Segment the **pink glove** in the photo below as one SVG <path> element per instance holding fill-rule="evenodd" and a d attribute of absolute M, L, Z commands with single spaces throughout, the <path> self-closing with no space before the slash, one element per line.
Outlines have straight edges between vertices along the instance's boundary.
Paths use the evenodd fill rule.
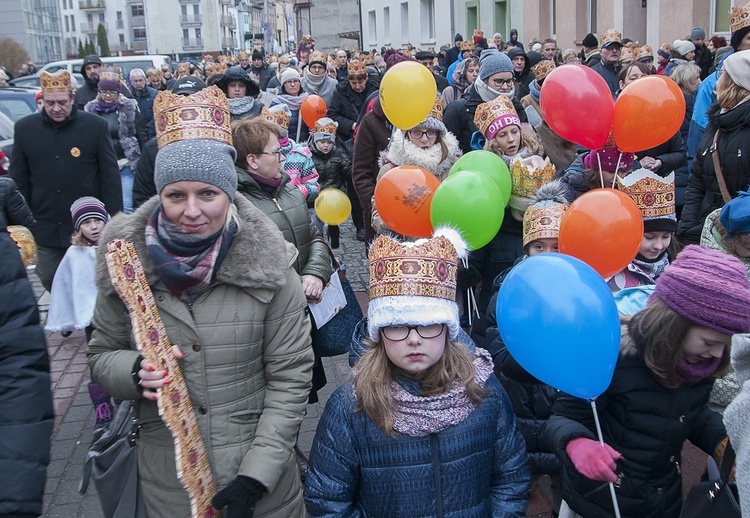
<path fill-rule="evenodd" d="M 593 481 L 614 482 L 618 479 L 615 472 L 616 466 L 616 461 L 623 457 L 622 455 L 606 444 L 602 445 L 597 441 L 586 438 L 580 437 L 570 441 L 566 447 L 566 451 L 577 471 Z"/>

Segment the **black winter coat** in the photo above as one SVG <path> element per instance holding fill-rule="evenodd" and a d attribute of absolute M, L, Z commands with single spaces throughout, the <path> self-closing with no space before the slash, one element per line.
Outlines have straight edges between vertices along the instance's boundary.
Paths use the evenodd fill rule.
<path fill-rule="evenodd" d="M 16 246 L 3 227 L 0 231 L 0 299 L 4 301 L 0 306 L 0 481 L 0 516 L 41 516 L 47 466 L 50 460 L 50 444 L 54 421 L 54 416 L 50 386 L 50 368 L 45 338 L 40 323 L 37 304 Z"/>
<path fill-rule="evenodd" d="M 155 98 L 159 91 L 147 85 L 144 88 L 142 95 L 135 94 L 134 98 L 137 102 L 142 119 L 145 126 L 146 134 L 145 140 L 146 140 L 156 137 L 153 109 L 153 103 Z"/>
<path fill-rule="evenodd" d="M 645 518 L 678 518 L 682 507 L 681 454 L 684 441 L 689 440 L 709 455 L 726 435 L 721 415 L 709 408 L 708 399 L 713 383 L 710 379 L 695 383 L 685 383 L 676 389 L 669 389 L 660 384 L 638 355 L 629 335 L 624 332 L 620 354 L 610 386 L 596 401 L 604 442 L 623 455 L 615 470 L 620 478 L 614 485 L 622 516 Z M 544 431 L 547 442 L 563 463 L 562 484 L 563 497 L 574 511 L 588 518 L 599 518 L 614 516 L 608 483 L 589 480 L 576 470 L 564 449 L 571 440 L 580 437 L 596 439 L 596 430 L 589 401 L 562 394 L 553 407 L 553 416 L 548 420 Z"/>
<path fill-rule="evenodd" d="M 157 193 L 154 178 L 154 172 L 155 160 L 158 149 L 156 138 L 152 138 L 146 142 L 141 151 L 141 156 L 136 165 L 134 173 L 133 198 L 134 209 L 140 206 Z"/>
<path fill-rule="evenodd" d="M 337 134 L 337 139 L 344 140 L 352 139 L 353 133 L 352 126 L 356 123 L 359 118 L 360 112 L 366 100 L 377 88 L 373 84 L 369 77 L 365 89 L 362 93 L 355 92 L 351 87 L 348 81 L 343 81 L 338 84 L 332 98 L 331 104 L 326 115 L 338 123 Z"/>
<path fill-rule="evenodd" d="M 70 207 L 75 200 L 83 196 L 94 196 L 103 202 L 109 214 L 114 215 L 122 210 L 122 189 L 118 165 L 106 122 L 103 118 L 79 110 L 74 106 L 69 118 L 59 124 L 51 120 L 44 110 L 23 118 L 16 123 L 14 134 L 15 142 L 10 165 L 11 176 L 26 199 L 37 222 L 36 242 L 42 246 L 66 248 L 70 245 L 70 237 L 74 230 L 70 215 Z"/>
<path fill-rule="evenodd" d="M 708 126 L 692 163 L 692 169 L 685 194 L 685 202 L 681 218 L 677 230 L 677 237 L 684 244 L 698 244 L 705 219 L 710 213 L 724 204 L 715 171 L 712 156 L 709 150 L 713 144 L 714 135 L 719 131 L 717 150 L 720 163 L 730 196 L 736 197 L 738 192 L 747 190 L 750 180 L 750 102 L 746 102 L 723 114 L 719 113 L 718 104 L 712 107 Z"/>
<path fill-rule="evenodd" d="M 23 196 L 13 180 L 8 177 L 0 177 L 0 229 L 4 229 L 10 225 L 21 225 L 33 232 L 36 230 L 36 222 Z"/>
<path fill-rule="evenodd" d="M 687 164 L 687 148 L 679 131 L 668 141 L 653 148 L 635 153 L 638 159 L 648 156 L 662 161 L 662 166 L 654 172 L 660 176 L 665 177 L 670 173 Z"/>
<path fill-rule="evenodd" d="M 327 188 L 334 188 L 346 190 L 347 181 L 351 178 L 352 170 L 352 165 L 350 160 L 340 148 L 333 148 L 328 154 L 324 154 L 317 149 L 311 137 L 308 143 L 316 170 L 319 176 L 318 182 L 320 186 L 321 190 Z"/>
<path fill-rule="evenodd" d="M 460 148 L 464 154 L 472 151 L 471 142 L 472 135 L 478 129 L 474 123 L 474 118 L 477 107 L 484 102 L 473 84 L 467 88 L 464 94 L 464 98 L 456 100 L 446 108 L 443 121 L 448 130 L 455 135 L 459 142 Z M 515 99 L 513 99 L 514 106 L 522 123 L 528 121 L 526 114 L 522 105 Z M 490 279 L 494 279 L 494 274 Z"/>
<path fill-rule="evenodd" d="M 486 333 L 486 347 L 493 359 L 495 375 L 500 381 L 510 400 L 529 454 L 529 466 L 532 474 L 558 474 L 561 470 L 562 465 L 545 441 L 543 431 L 546 420 L 551 416 L 552 406 L 561 393 L 556 389 L 540 381 L 525 370 L 512 356 L 505 345 L 497 325 L 496 307 L 499 289 L 512 267 L 496 277 L 492 287 L 492 295 L 486 313 L 487 328 Z"/>
<path fill-rule="evenodd" d="M 250 66 L 247 72 L 257 75 L 259 80 L 259 88 L 264 91 L 267 89 L 270 79 L 275 76 L 275 73 L 268 63 L 263 62 L 261 67 Z"/>

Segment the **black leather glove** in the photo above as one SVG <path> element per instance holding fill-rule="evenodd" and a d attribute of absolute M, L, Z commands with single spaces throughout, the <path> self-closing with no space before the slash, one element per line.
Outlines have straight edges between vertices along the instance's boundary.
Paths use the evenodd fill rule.
<path fill-rule="evenodd" d="M 458 290 L 463 291 L 471 287 L 475 287 L 481 280 L 481 275 L 475 266 L 470 264 L 467 269 L 460 263 L 459 264 L 457 275 L 457 286 Z"/>
<path fill-rule="evenodd" d="M 256 503 L 266 491 L 265 487 L 257 481 L 249 477 L 238 475 L 236 479 L 225 488 L 216 494 L 212 500 L 212 504 L 216 509 L 221 510 L 228 505 L 228 512 L 225 514 L 226 518 L 252 518 Z"/>

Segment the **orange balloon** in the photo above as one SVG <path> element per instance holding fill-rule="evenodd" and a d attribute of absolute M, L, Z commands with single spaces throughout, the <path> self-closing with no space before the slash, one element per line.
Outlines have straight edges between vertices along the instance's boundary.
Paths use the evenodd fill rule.
<path fill-rule="evenodd" d="M 642 216 L 635 202 L 627 195 L 614 189 L 598 188 L 583 194 L 572 203 L 563 218 L 559 234 L 559 252 L 573 256 L 585 262 L 606 279 L 623 270 L 636 256 L 640 247 L 644 230 Z"/>
<path fill-rule="evenodd" d="M 430 208 L 433 196 L 441 182 L 433 175 L 424 169 L 416 166 L 405 165 L 388 170 L 377 182 L 374 195 L 376 208 L 382 220 L 391 230 L 410 237 L 431 237 L 433 229 L 430 217 Z"/>
<path fill-rule="evenodd" d="M 655 147 L 667 141 L 677 133 L 684 119 L 686 107 L 684 97 L 678 85 L 671 79 L 658 75 L 649 75 L 632 82 L 623 89 L 614 105 L 613 134 L 617 146 L 621 151 L 634 153 Z"/>
<path fill-rule="evenodd" d="M 326 116 L 327 112 L 327 107 L 325 101 L 320 96 L 314 95 L 309 95 L 302 101 L 300 109 L 303 120 L 309 129 L 313 129 L 316 121 Z"/>

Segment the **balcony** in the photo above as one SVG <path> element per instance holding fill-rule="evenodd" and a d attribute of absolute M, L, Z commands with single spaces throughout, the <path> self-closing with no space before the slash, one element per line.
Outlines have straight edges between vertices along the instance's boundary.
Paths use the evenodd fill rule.
<path fill-rule="evenodd" d="M 84 22 L 80 24 L 80 28 L 81 32 L 86 33 L 97 33 L 99 24 L 104 25 L 105 31 L 108 30 L 108 22 L 94 22 L 90 23 Z"/>
<path fill-rule="evenodd" d="M 228 6 L 232 6 L 232 0 L 219 0 L 219 4 L 221 5 Z"/>
<path fill-rule="evenodd" d="M 131 27 L 144 27 L 146 26 L 145 21 L 145 15 L 141 15 L 139 16 L 131 16 L 130 19 L 131 23 Z"/>
<path fill-rule="evenodd" d="M 236 28 L 236 22 L 235 18 L 226 15 L 222 15 L 220 19 L 220 25 L 224 27 L 232 28 Z"/>
<path fill-rule="evenodd" d="M 202 21 L 202 18 L 200 14 L 190 14 L 188 15 L 180 15 L 180 21 L 182 26 L 186 26 L 201 25 Z"/>
<path fill-rule="evenodd" d="M 105 4 L 105 0 L 79 0 L 79 9 L 84 11 L 91 12 L 103 12 L 106 8 Z"/>
<path fill-rule="evenodd" d="M 139 40 L 134 40 L 131 44 L 131 50 L 147 50 L 148 46 L 147 41 L 146 39 L 137 39 Z"/>
<path fill-rule="evenodd" d="M 202 50 L 204 45 L 203 44 L 203 38 L 182 38 L 182 45 L 184 51 L 195 50 Z"/>
<path fill-rule="evenodd" d="M 222 48 L 231 49 L 235 48 L 237 45 L 237 43 L 235 39 L 230 37 L 223 37 L 222 40 Z"/>

